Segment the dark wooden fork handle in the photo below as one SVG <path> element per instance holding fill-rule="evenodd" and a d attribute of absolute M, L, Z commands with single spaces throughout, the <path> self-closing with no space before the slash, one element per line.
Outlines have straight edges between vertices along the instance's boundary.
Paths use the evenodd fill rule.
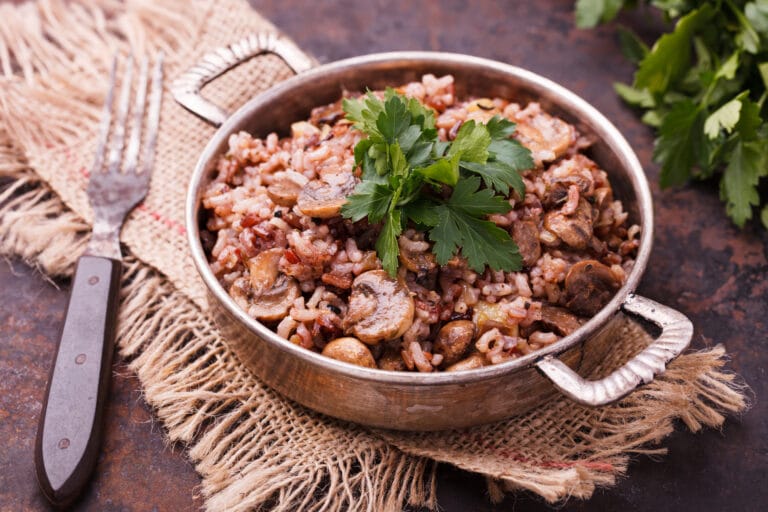
<path fill-rule="evenodd" d="M 50 376 L 37 434 L 35 457 L 37 477 L 42 491 L 55 506 L 64 507 L 72 503 L 86 484 L 98 458 L 104 405 L 108 394 L 114 346 L 116 317 L 121 269 L 121 261 L 95 256 L 82 256 L 78 262 L 58 348 Z"/>

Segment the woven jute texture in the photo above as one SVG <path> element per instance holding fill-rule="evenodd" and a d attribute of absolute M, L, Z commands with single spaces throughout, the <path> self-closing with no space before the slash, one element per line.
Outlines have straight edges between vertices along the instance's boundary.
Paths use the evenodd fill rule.
<path fill-rule="evenodd" d="M 190 458 L 203 479 L 201 489 L 207 510 L 400 510 L 408 504 L 435 508 L 435 461 L 449 463 L 487 476 L 492 499 L 514 489 L 528 489 L 553 502 L 570 496 L 589 497 L 597 485 L 611 485 L 625 470 L 632 454 L 663 454 L 661 442 L 679 418 L 691 430 L 722 425 L 725 415 L 738 413 L 747 406 L 737 377 L 726 371 L 723 347 L 684 355 L 671 364 L 665 374 L 612 407 L 589 409 L 558 398 L 527 414 L 500 423 L 460 431 L 413 433 L 374 431 L 319 415 L 288 401 L 268 389 L 239 362 L 207 316 L 203 289 L 186 248 L 183 209 L 186 183 L 197 158 L 214 129 L 183 110 L 166 93 L 151 189 L 146 199 L 130 216 L 121 234 L 127 253 L 122 287 L 118 337 L 119 351 L 142 381 L 143 397 L 164 424 L 169 441 L 187 444 Z M 69 275 L 87 240 L 92 215 L 85 192 L 109 65 L 115 52 L 140 54 L 164 51 L 167 77 L 175 77 L 206 52 L 256 31 L 275 29 L 243 2 L 216 0 L 88 1 L 83 4 L 50 0 L 17 5 L 0 4 L 0 174 L 0 252 L 29 260 L 48 275 Z M 276 56 L 257 57 L 208 86 L 204 94 L 229 109 L 292 74 Z M 594 373 L 595 377 L 618 367 L 651 340 L 639 326 L 627 319 L 619 321 L 616 348 Z"/>

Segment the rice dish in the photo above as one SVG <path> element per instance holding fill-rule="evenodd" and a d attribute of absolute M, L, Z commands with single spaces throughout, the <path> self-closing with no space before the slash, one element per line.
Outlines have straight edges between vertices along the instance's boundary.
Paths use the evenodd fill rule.
<path fill-rule="evenodd" d="M 543 111 L 538 103 L 518 104 L 511 98 L 455 98 L 452 77 L 425 75 L 421 81 L 404 84 L 397 90 L 435 110 L 439 139 L 452 140 L 463 123 L 473 120 L 482 124 L 499 115 L 517 124 L 513 137 L 530 150 L 535 166 L 522 174 L 525 187 L 524 198 L 510 190 L 510 212 L 491 215 L 487 219 L 510 233 L 522 256 L 523 268 L 516 272 L 472 270 L 460 255 L 439 266 L 430 251 L 432 242 L 411 226 L 399 238 L 400 266 L 394 279 L 385 272 L 374 248 L 381 227 L 363 220 L 356 222 L 341 217 L 341 208 L 360 180 L 353 149 L 363 136 L 345 117 L 339 102 L 314 109 L 309 119 L 293 123 L 289 138 L 272 133 L 261 139 L 244 132 L 230 136 L 228 152 L 219 159 L 215 177 L 203 192 L 204 224 L 201 235 L 213 273 L 241 308 L 288 341 L 336 359 L 363 366 L 388 370 L 429 372 L 466 370 L 511 360 L 551 344 L 569 334 L 602 308 L 623 284 L 638 252 L 640 226 L 629 226 L 621 202 L 615 199 L 606 171 L 586 156 L 590 142 L 568 123 Z"/>

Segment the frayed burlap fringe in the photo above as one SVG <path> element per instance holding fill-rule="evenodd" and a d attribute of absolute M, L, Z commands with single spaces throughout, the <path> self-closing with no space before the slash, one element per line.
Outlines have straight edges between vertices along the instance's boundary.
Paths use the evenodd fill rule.
<path fill-rule="evenodd" d="M 91 227 L 71 211 L 62 207 L 61 201 L 54 197 L 48 188 L 41 186 L 41 179 L 31 172 L 22 154 L 14 147 L 0 128 L 0 178 L 8 182 L 0 193 L 0 253 L 8 255 L 12 254 L 23 259 L 27 263 L 38 267 L 45 275 L 52 276 L 69 274 L 73 270 L 71 253 L 81 253 L 84 248 L 84 235 Z"/>
<path fill-rule="evenodd" d="M 141 380 L 144 397 L 165 425 L 169 441 L 187 443 L 189 455 L 203 479 L 201 489 L 207 510 L 400 510 L 407 504 L 435 508 L 435 461 L 444 461 L 489 477 L 490 496 L 499 499 L 507 489 L 528 489 L 553 502 L 571 496 L 587 498 L 597 486 L 612 484 L 625 471 L 631 454 L 664 454 L 659 442 L 671 432 L 673 421 L 679 417 L 690 429 L 721 425 L 725 415 L 745 410 L 744 394 L 733 375 L 723 371 L 724 353 L 722 347 L 680 357 L 663 377 L 614 406 L 591 410 L 558 398 L 525 415 L 485 427 L 429 434 L 370 431 L 320 416 L 287 401 L 262 385 L 236 358 L 205 315 L 202 287 L 187 253 L 183 223 L 184 184 L 213 129 L 186 113 L 166 95 L 151 188 L 146 200 L 130 215 L 121 235 L 128 249 L 122 290 L 118 340 L 119 349 Z M 49 275 L 69 275 L 86 241 L 91 214 L 84 191 L 108 65 L 115 51 L 140 53 L 165 50 L 168 76 L 174 77 L 206 51 L 232 42 L 253 31 L 274 29 L 241 1 L 197 0 L 191 7 L 184 0 L 133 1 L 91 0 L 85 5 L 57 0 L 43 0 L 19 6 L 0 4 L 0 164 L 0 253 L 22 257 Z M 229 109 L 291 74 L 276 57 L 260 57 L 220 78 L 206 90 L 209 97 Z M 626 320 L 619 342 L 596 374 L 616 368 L 649 341 L 648 336 L 635 324 Z"/>

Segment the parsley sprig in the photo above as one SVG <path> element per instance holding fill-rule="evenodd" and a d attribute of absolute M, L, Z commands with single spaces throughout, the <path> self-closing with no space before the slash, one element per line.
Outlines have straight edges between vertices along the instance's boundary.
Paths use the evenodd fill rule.
<path fill-rule="evenodd" d="M 733 222 L 741 228 L 753 217 L 755 208 L 760 208 L 761 223 L 768 229 L 768 197 L 760 195 L 760 183 L 768 178 L 768 34 L 768 0 L 671 1 L 667 0 L 645 0 L 662 11 L 668 20 L 677 20 L 672 31 L 662 35 L 650 49 L 629 31 L 619 32 L 623 53 L 638 66 L 632 85 L 615 84 L 616 91 L 627 103 L 644 111 L 642 120 L 658 130 L 653 159 L 661 165 L 661 186 L 680 185 L 690 178 L 705 179 L 720 174 L 720 195 Z M 591 27 L 610 20 L 623 8 L 638 4 L 638 0 L 578 0 L 576 4 L 576 22 L 579 27 Z"/>
<path fill-rule="evenodd" d="M 524 185 L 519 172 L 534 166 L 530 152 L 510 137 L 516 128 L 514 124 L 497 116 L 485 124 L 468 121 L 462 124 L 453 142 L 439 141 L 433 110 L 412 98 L 408 98 L 388 88 L 382 100 L 370 92 L 358 99 L 345 99 L 343 105 L 347 118 L 366 135 L 355 147 L 355 162 L 361 169 L 361 181 L 342 209 L 341 215 L 354 221 L 366 218 L 372 223 L 383 223 L 376 245 L 377 253 L 385 270 L 393 277 L 397 272 L 399 251 L 398 238 L 409 221 L 426 231 L 438 264 L 445 264 L 460 251 L 472 269 L 482 273 L 486 265 L 495 270 L 515 271 L 521 269 L 521 258 L 516 245 L 507 232 L 485 218 L 490 214 L 508 212 L 511 208 L 507 199 L 511 188 L 523 197 Z"/>

